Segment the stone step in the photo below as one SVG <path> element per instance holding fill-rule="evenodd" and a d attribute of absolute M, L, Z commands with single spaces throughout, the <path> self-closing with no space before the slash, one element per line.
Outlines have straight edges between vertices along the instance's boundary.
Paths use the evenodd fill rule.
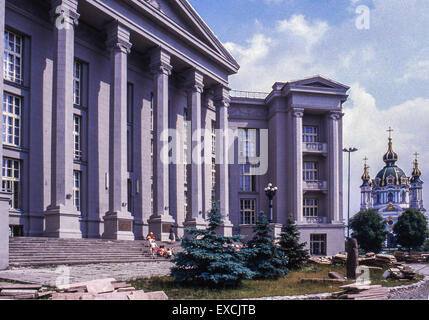
<path fill-rule="evenodd" d="M 159 257 L 152 259 L 148 242 L 139 240 L 135 241 L 110 240 L 96 239 L 69 239 L 16 237 L 10 239 L 9 247 L 10 255 L 10 266 L 32 266 L 65 265 L 112 263 L 150 262 L 157 261 L 162 262 L 171 260 Z M 176 252 L 180 251 L 180 242 L 172 243 L 156 242 L 167 247 L 173 247 Z"/>

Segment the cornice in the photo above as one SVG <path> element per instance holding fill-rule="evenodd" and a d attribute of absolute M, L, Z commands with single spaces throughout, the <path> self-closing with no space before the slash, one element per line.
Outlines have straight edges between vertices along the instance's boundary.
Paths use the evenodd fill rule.
<path fill-rule="evenodd" d="M 162 12 L 146 1 L 142 0 L 128 0 L 145 9 L 154 18 L 160 22 L 182 38 L 193 45 L 197 47 L 206 54 L 209 54 L 211 58 L 221 63 L 229 69 L 233 73 L 237 73 L 239 68 L 238 63 L 230 55 L 223 47 L 223 46 L 218 39 L 215 43 L 212 37 L 206 38 L 211 42 L 213 46 L 219 49 L 222 48 L 221 52 L 227 55 L 227 57 L 222 56 L 220 53 L 215 51 L 202 41 L 196 37 Z M 184 1 L 173 0 L 183 9 L 186 14 L 190 12 L 186 9 L 193 8 L 188 4 L 184 5 Z M 200 28 L 203 33 L 208 34 L 213 33 L 208 27 L 205 30 Z M 203 21 L 201 18 L 197 19 L 191 15 L 194 19 Z M 229 62 L 228 58 L 234 60 Z M 94 0 L 98 2 L 101 0 Z M 197 26 L 200 27 L 198 24 L 197 22 Z"/>
<path fill-rule="evenodd" d="M 126 26 L 131 30 L 139 34 L 156 45 L 162 48 L 172 55 L 176 56 L 184 62 L 197 69 L 201 71 L 217 82 L 224 85 L 228 85 L 228 81 L 220 77 L 215 73 L 196 61 L 192 59 L 166 42 L 157 37 L 152 33 L 126 17 L 120 13 L 114 10 L 100 0 L 84 0 L 92 5 L 96 7 L 100 10 L 114 19 L 119 20 Z M 156 9 L 152 8 L 148 3 L 144 3 L 145 8 L 149 8 L 150 12 L 157 11 Z M 141 1 L 133 0 L 129 0 L 140 4 L 141 4 Z M 211 53 L 207 51 L 208 55 L 213 55 L 213 50 Z M 216 57 L 217 61 L 221 60 L 219 56 Z M 225 66 L 225 61 L 220 62 Z M 237 69 L 234 73 L 238 71 Z"/>

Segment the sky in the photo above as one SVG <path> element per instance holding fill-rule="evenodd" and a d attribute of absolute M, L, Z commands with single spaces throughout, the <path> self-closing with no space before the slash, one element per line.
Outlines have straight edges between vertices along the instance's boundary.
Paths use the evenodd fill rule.
<path fill-rule="evenodd" d="M 188 0 L 242 67 L 238 73 L 230 78 L 230 87 L 239 90 L 270 92 L 274 82 L 295 80 L 319 74 L 349 86 L 349 100 L 343 105 L 345 114 L 343 121 L 344 147 L 355 147 L 360 150 L 352 155 L 351 184 L 351 215 L 359 211 L 361 177 L 363 173 L 363 159 L 367 156 L 372 179 L 384 167 L 382 157 L 387 150 L 388 128 L 393 127 L 393 147 L 399 156 L 398 166 L 410 177 L 415 152 L 419 153 L 420 167 L 423 173 L 422 180 L 426 182 L 424 192 L 425 206 L 429 207 L 429 1 L 424 0 L 212 0 Z M 347 158 L 344 154 L 344 204 L 347 209 Z"/>

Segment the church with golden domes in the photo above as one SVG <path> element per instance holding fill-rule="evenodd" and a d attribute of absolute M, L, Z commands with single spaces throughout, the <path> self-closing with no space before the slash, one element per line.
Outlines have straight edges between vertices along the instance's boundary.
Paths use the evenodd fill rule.
<path fill-rule="evenodd" d="M 385 164 L 384 168 L 380 170 L 374 179 L 371 179 L 368 166 L 365 158 L 364 172 L 362 178 L 363 183 L 361 186 L 361 204 L 360 211 L 374 209 L 381 215 L 384 220 L 386 225 L 386 229 L 389 233 L 387 239 L 388 246 L 394 246 L 393 227 L 402 213 L 408 209 L 415 209 L 425 213 L 423 202 L 423 182 L 420 178 L 422 173 L 419 168 L 418 157 L 418 153 L 415 154 L 414 167 L 410 177 L 400 168 L 395 164 L 398 160 L 398 155 L 393 149 L 392 137 L 391 134 L 393 130 L 389 128 L 388 150 L 383 157 Z"/>

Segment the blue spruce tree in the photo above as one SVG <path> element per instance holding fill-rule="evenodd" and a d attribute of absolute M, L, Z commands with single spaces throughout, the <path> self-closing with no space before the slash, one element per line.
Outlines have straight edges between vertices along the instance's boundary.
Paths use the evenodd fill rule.
<path fill-rule="evenodd" d="M 269 226 L 269 222 L 265 214 L 261 212 L 258 217 L 256 225 L 254 229 L 255 234 L 251 241 L 249 241 L 247 245 L 252 251 L 251 255 L 248 260 L 248 267 L 256 273 L 255 279 L 277 279 L 286 276 L 289 271 L 287 265 L 288 260 L 279 247 L 275 243 L 274 238 L 269 234 L 273 231 Z"/>
<path fill-rule="evenodd" d="M 250 279 L 255 275 L 246 265 L 246 261 L 250 251 L 246 248 L 239 250 L 231 245 L 240 241 L 240 236 L 230 237 L 226 237 L 216 232 L 222 223 L 222 217 L 217 206 L 214 206 L 208 214 L 208 220 L 209 224 L 207 229 L 188 228 L 187 233 L 192 237 L 185 237 L 182 241 L 183 252 L 178 253 L 173 261 L 175 264 L 171 271 L 173 276 L 177 281 L 184 282 L 191 282 L 198 285 L 230 287 L 237 286 L 245 279 Z"/>

